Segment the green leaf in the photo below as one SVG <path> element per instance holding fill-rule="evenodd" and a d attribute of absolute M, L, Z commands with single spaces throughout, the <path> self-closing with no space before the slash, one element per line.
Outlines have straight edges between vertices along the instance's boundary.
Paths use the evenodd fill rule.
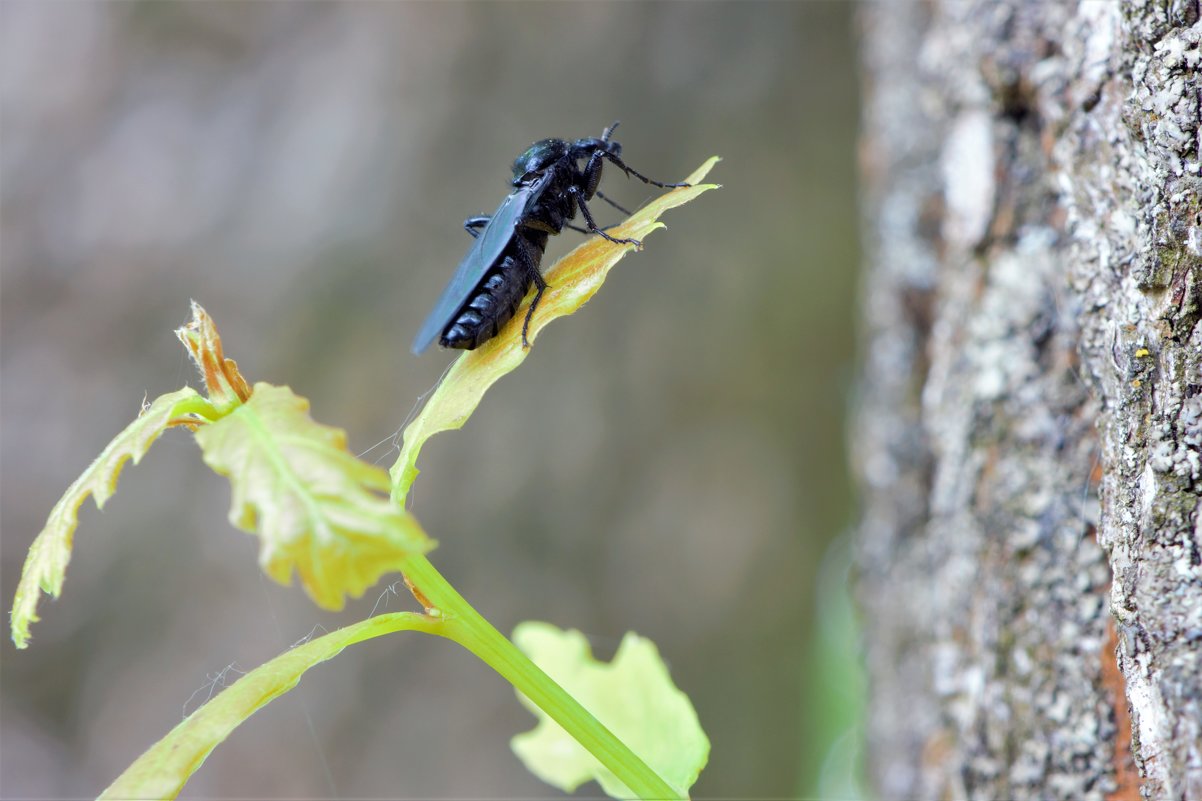
<path fill-rule="evenodd" d="M 195 434 L 207 465 L 230 480 L 233 494 L 229 518 L 234 526 L 261 537 L 260 564 L 265 573 L 281 584 L 290 584 L 294 570 L 311 598 L 324 609 L 342 609 L 347 594 L 358 597 L 385 573 L 397 570 L 404 556 L 429 551 L 434 545 L 412 516 L 388 500 L 389 481 L 385 471 L 359 460 L 347 451 L 344 431 L 314 422 L 308 413 L 309 403 L 289 389 L 256 382 L 249 400 Z"/>
<path fill-rule="evenodd" d="M 525 359 L 528 351 L 521 343 L 522 322 L 533 295 L 531 291 L 509 324 L 495 337 L 477 349 L 464 353 L 453 365 L 419 414 L 405 430 L 401 451 L 391 471 L 393 498 L 401 505 L 417 475 L 416 460 L 423 445 L 434 433 L 461 428 L 490 386 L 502 376 L 513 370 Z M 548 286 L 529 325 L 528 341 L 533 344 L 542 329 L 553 320 L 573 313 L 597 292 L 613 265 L 634 248 L 595 237 L 582 244 L 546 271 Z M 700 183 L 719 159 L 713 156 L 684 181 L 692 186 L 678 188 L 655 199 L 610 232 L 613 237 L 642 239 L 664 225 L 657 220 L 667 210 L 684 204 L 718 185 Z"/>
<path fill-rule="evenodd" d="M 119 475 L 126 461 L 132 459 L 136 465 L 162 432 L 173 425 L 195 426 L 216 413 L 210 404 L 195 391 L 188 387 L 162 396 L 143 409 L 139 417 L 114 438 L 91 465 L 76 479 L 52 509 L 44 527 L 30 547 L 16 592 L 11 617 L 11 637 L 17 648 L 27 648 L 31 624 L 39 620 L 36 608 L 42 592 L 56 598 L 60 595 L 78 521 L 78 511 L 84 500 L 91 494 L 98 508 L 102 508 L 115 489 Z"/>
<path fill-rule="evenodd" d="M 562 631 L 546 623 L 524 622 L 515 629 L 514 642 L 544 671 L 575 698 L 684 797 L 707 762 L 710 746 L 688 697 L 673 684 L 654 643 L 628 631 L 610 664 L 595 660 L 583 635 L 576 630 Z M 510 745 L 529 770 L 547 783 L 569 793 L 593 778 L 611 798 L 631 798 L 633 793 L 556 724 L 519 694 L 519 698 L 540 720 L 534 729 L 513 738 Z"/>
<path fill-rule="evenodd" d="M 100 799 L 171 799 L 176 797 L 188 779 L 203 763 L 209 754 L 239 725 L 267 703 L 296 686 L 304 672 L 315 665 L 334 657 L 344 648 L 357 642 L 402 630 L 428 630 L 437 623 L 421 614 L 401 612 L 380 615 L 323 636 L 295 648 L 248 673 L 177 725 L 170 733 L 144 753 L 101 795 Z"/>

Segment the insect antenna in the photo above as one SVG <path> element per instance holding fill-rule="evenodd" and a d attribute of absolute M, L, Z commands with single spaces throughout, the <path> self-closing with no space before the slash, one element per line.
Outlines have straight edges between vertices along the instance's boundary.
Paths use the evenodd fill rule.
<path fill-rule="evenodd" d="M 608 142 L 613 133 L 620 124 L 620 121 L 616 121 L 604 130 L 601 139 L 604 142 Z"/>

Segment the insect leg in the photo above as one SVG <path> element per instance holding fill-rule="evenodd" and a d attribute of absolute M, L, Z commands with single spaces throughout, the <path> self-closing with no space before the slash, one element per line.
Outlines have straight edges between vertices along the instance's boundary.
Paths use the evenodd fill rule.
<path fill-rule="evenodd" d="M 589 231 L 596 234 L 613 243 L 618 244 L 634 244 L 638 249 L 642 249 L 642 241 L 628 238 L 620 239 L 613 237 L 597 226 L 585 202 L 581 193 L 573 187 L 568 191 L 574 191 L 579 208 L 586 220 Z"/>
<path fill-rule="evenodd" d="M 633 175 L 648 184 L 663 188 L 672 188 L 687 187 L 692 185 L 685 183 L 664 183 L 656 181 L 645 176 L 628 166 L 617 156 L 611 153 L 604 151 L 598 151 L 603 157 L 608 159 L 628 175 Z"/>
<path fill-rule="evenodd" d="M 488 224 L 491 219 L 488 215 L 480 215 L 467 218 L 464 222 L 464 230 L 474 238 L 478 237 L 480 232 L 475 229 L 482 229 Z"/>
<path fill-rule="evenodd" d="M 544 292 L 549 286 L 541 274 L 537 266 L 529 256 L 528 246 L 523 245 L 523 255 L 525 259 L 529 275 L 536 287 L 536 291 L 524 319 L 522 329 L 522 346 L 528 350 L 531 346 L 527 337 L 530 323 L 539 302 Z"/>
<path fill-rule="evenodd" d="M 570 223 L 565 224 L 566 227 L 583 234 L 588 234 L 592 232 L 587 229 Z M 602 227 L 598 230 L 607 231 L 617 226 L 617 224 Z"/>
<path fill-rule="evenodd" d="M 621 212 L 630 217 L 634 212 L 629 211 L 606 196 L 598 190 L 594 193 L 603 200 Z"/>

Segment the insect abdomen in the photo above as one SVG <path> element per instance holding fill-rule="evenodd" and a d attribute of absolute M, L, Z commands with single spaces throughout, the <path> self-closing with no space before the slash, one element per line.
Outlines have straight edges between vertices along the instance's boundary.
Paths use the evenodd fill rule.
<path fill-rule="evenodd" d="M 502 326 L 511 319 L 529 289 L 541 261 L 542 249 L 518 236 L 506 250 L 497 267 L 486 277 L 455 319 L 446 329 L 440 339 L 440 344 L 444 347 L 469 350 L 474 349 L 496 335 Z"/>

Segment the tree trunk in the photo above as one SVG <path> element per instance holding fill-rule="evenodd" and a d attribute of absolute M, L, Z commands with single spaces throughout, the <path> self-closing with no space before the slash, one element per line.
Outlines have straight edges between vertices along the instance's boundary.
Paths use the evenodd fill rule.
<path fill-rule="evenodd" d="M 865 365 L 855 437 L 856 461 L 864 496 L 857 593 L 863 617 L 871 691 L 867 765 L 884 798 L 1138 798 L 1202 798 L 1202 210 L 1199 0 L 975 2 L 877 3 L 862 11 L 866 93 L 862 158 L 868 265 L 864 281 Z"/>

